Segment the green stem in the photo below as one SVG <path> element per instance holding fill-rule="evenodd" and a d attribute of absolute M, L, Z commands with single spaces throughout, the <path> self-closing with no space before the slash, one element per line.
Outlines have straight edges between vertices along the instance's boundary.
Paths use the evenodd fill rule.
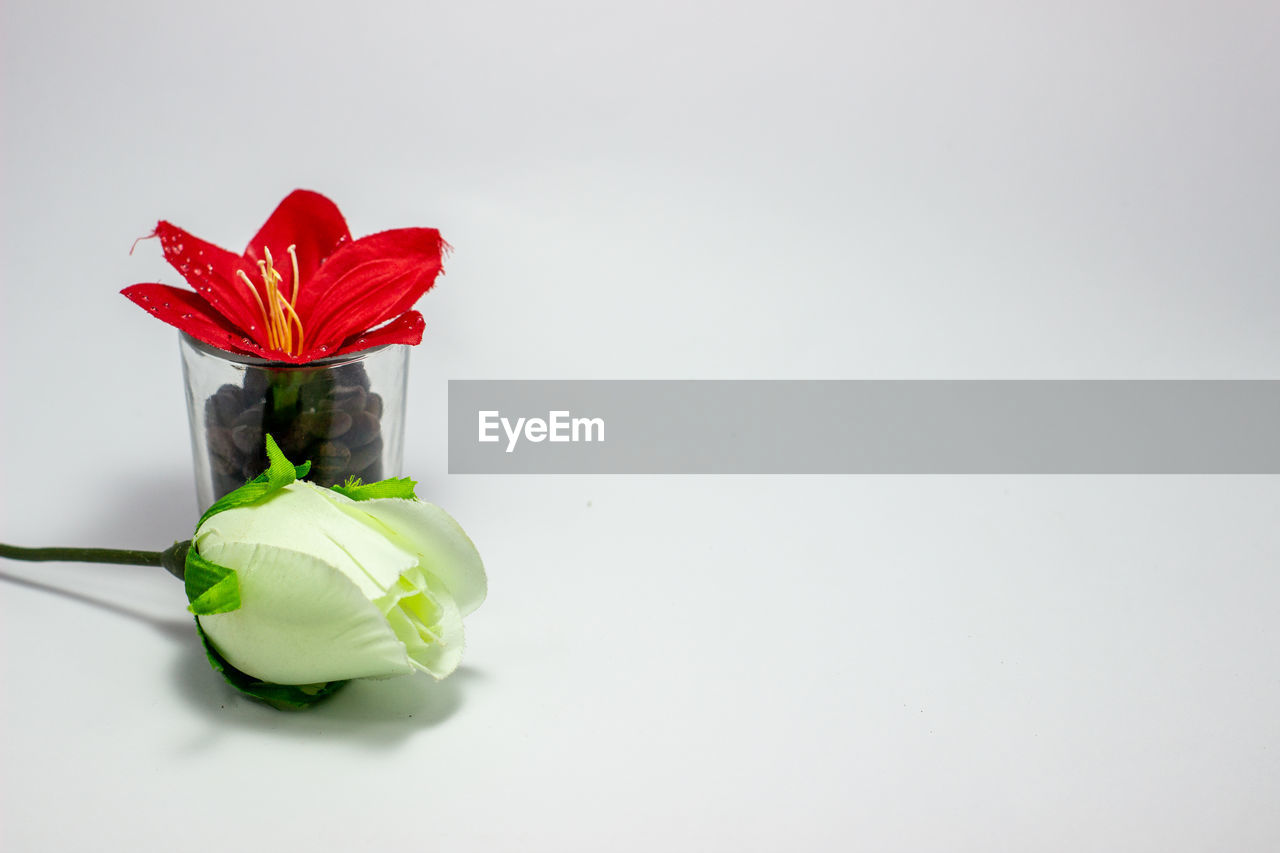
<path fill-rule="evenodd" d="M 272 412 L 277 420 L 290 419 L 297 413 L 299 393 L 302 385 L 309 379 L 309 371 L 287 369 L 271 370 L 270 379 Z"/>
<path fill-rule="evenodd" d="M 162 567 L 179 579 L 183 579 L 186 554 L 190 547 L 190 540 L 178 542 L 164 551 L 67 547 L 27 548 L 0 543 L 0 557 L 28 561 L 50 561 L 132 565 Z"/>

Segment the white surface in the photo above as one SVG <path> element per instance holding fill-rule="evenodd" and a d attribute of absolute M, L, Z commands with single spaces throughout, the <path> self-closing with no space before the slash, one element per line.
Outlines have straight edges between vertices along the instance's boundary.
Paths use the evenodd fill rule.
<path fill-rule="evenodd" d="M 203 663 L 178 584 L 156 570 L 3 564 L 0 588 L 0 846 L 7 850 L 401 846 L 432 850 L 1274 850 L 1280 843 L 1280 584 L 1276 478 L 501 478 L 446 475 L 444 403 L 447 378 L 1033 378 L 1275 378 L 1280 375 L 1280 78 L 1274 53 L 1280 16 L 1268 3 L 1085 3 L 1054 10 L 1013 3 L 695 3 L 422 4 L 223 3 L 204 11 L 162 3 L 5 3 L 0 9 L 2 372 L 0 541 L 158 547 L 187 535 L 196 518 L 175 336 L 115 293 L 133 281 L 178 281 L 153 243 L 128 246 L 162 217 L 237 251 L 286 192 L 301 185 L 333 196 L 358 234 L 403 225 L 438 225 L 458 250 L 437 290 L 422 300 L 428 339 L 413 353 L 407 467 L 471 532 L 490 568 L 491 599 L 468 620 L 469 653 L 456 677 L 359 684 L 309 714 L 285 715 L 235 698 Z"/>

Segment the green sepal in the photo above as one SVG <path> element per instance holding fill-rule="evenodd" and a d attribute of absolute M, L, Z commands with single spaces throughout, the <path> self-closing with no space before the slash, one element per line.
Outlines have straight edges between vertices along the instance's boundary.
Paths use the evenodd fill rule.
<path fill-rule="evenodd" d="M 416 499 L 415 489 L 418 482 L 408 477 L 398 478 L 390 478 L 366 484 L 361 482 L 359 478 L 352 476 L 345 484 L 331 486 L 333 490 L 355 501 L 390 498 L 405 499 Z"/>
<path fill-rule="evenodd" d="M 196 628 L 212 668 L 223 675 L 227 682 L 240 692 L 280 710 L 293 711 L 305 709 L 329 697 L 349 682 L 345 680 L 309 685 L 282 685 L 261 681 L 237 669 L 224 659 L 209 640 L 197 618 Z"/>
<path fill-rule="evenodd" d="M 190 603 L 189 611 L 196 615 L 232 612 L 240 608 L 241 604 L 239 583 L 235 571 L 207 560 L 198 554 L 196 548 L 192 547 L 186 553 L 184 582 L 186 594 Z"/>
<path fill-rule="evenodd" d="M 266 471 L 216 501 L 202 516 L 197 525 L 197 530 L 210 517 L 225 510 L 253 503 L 276 492 L 308 474 L 311 466 L 309 461 L 297 466 L 293 465 L 285 456 L 271 435 L 267 433 L 265 437 L 266 451 L 270 465 Z"/>

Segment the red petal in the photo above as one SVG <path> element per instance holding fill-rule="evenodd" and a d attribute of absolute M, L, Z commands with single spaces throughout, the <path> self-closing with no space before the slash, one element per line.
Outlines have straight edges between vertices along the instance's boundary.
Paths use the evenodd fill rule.
<path fill-rule="evenodd" d="M 245 249 L 243 269 L 257 284 L 261 279 L 256 263 L 266 257 L 264 247 L 269 248 L 274 265 L 283 278 L 281 287 L 287 300 L 291 298 L 293 281 L 292 262 L 286 250 L 294 244 L 299 264 L 299 276 L 305 286 L 322 263 L 338 247 L 352 239 L 347 224 L 337 206 L 325 196 L 311 191 L 295 190 L 280 203 Z"/>
<path fill-rule="evenodd" d="M 349 339 L 340 346 L 335 355 L 344 355 L 383 345 L 395 344 L 418 345 L 421 341 L 425 325 L 423 317 L 418 311 L 409 311 L 381 327 Z M 311 357 L 324 357 L 320 353 Z"/>
<path fill-rule="evenodd" d="M 268 336 L 262 325 L 261 313 L 248 289 L 235 275 L 242 261 L 237 255 L 198 238 L 166 221 L 157 223 L 155 234 L 160 240 L 165 259 L 179 272 L 211 308 L 262 346 L 267 344 Z"/>
<path fill-rule="evenodd" d="M 216 348 L 268 358 L 274 358 L 232 325 L 211 307 L 205 299 L 189 291 L 157 283 L 134 284 L 120 291 L 129 299 L 161 320 Z"/>
<path fill-rule="evenodd" d="M 324 263 L 299 297 L 297 308 L 306 332 L 309 349 L 324 346 L 335 349 L 348 339 L 404 313 L 432 286 L 441 270 L 443 241 L 437 229 L 409 228 L 381 232 L 342 246 Z"/>

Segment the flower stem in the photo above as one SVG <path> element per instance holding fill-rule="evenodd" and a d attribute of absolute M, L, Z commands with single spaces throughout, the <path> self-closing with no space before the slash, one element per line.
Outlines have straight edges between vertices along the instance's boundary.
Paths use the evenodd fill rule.
<path fill-rule="evenodd" d="M 291 419 L 297 414 L 300 387 L 310 378 L 312 371 L 291 369 L 270 370 L 271 404 L 273 413 L 279 419 Z"/>
<path fill-rule="evenodd" d="M 179 579 L 183 579 L 186 554 L 190 547 L 190 540 L 178 542 L 164 551 L 70 547 L 26 548 L 0 543 L 0 557 L 28 561 L 45 561 L 78 562 L 149 566 L 160 566 Z"/>

